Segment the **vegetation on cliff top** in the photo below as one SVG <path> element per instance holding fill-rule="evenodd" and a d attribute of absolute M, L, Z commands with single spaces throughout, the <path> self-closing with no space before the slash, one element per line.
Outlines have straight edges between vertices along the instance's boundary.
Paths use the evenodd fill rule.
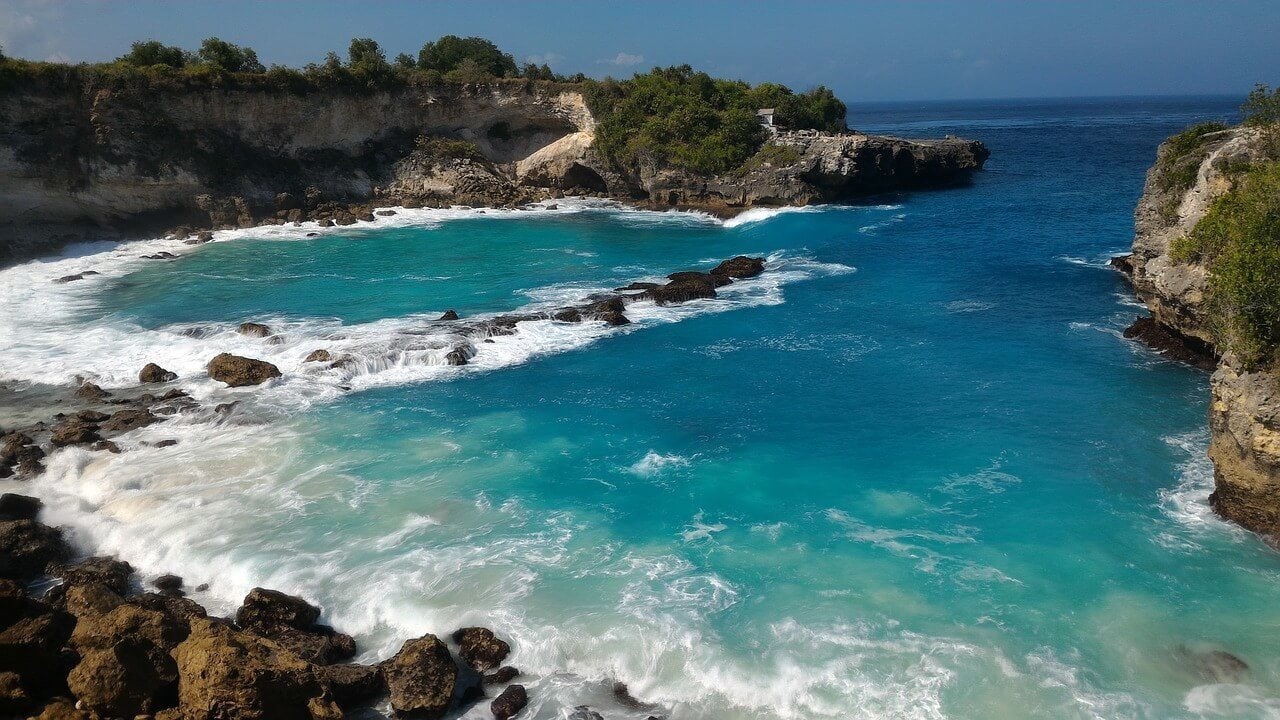
<path fill-rule="evenodd" d="M 1280 89 L 1272 94 L 1266 86 L 1258 86 L 1242 108 L 1246 125 L 1261 129 L 1267 158 L 1248 167 L 1234 169 L 1233 188 L 1216 199 L 1190 233 L 1174 242 L 1171 255 L 1177 262 L 1195 261 L 1204 262 L 1209 272 L 1209 307 L 1215 343 L 1223 350 L 1234 351 L 1248 368 L 1274 364 L 1280 344 L 1280 156 L 1275 139 L 1280 135 Z M 1190 130 L 1170 140 L 1194 146 L 1193 135 Z"/>
<path fill-rule="evenodd" d="M 265 69 L 254 49 L 208 37 L 194 53 L 153 40 L 137 42 L 115 62 L 73 65 L 0 58 L 0 92 L 42 83 L 58 86 L 148 90 L 218 88 L 300 93 L 327 91 L 362 93 L 421 86 L 496 84 L 516 87 L 576 90 L 583 93 L 597 119 L 597 150 L 620 166 L 634 171 L 659 165 L 704 173 L 721 173 L 739 168 L 760 151 L 768 135 L 755 116 L 758 109 L 773 108 L 777 125 L 791 129 L 845 130 L 846 106 L 824 86 L 800 94 L 773 82 L 752 86 L 744 82 L 713 78 L 686 65 L 658 69 L 623 80 L 558 75 L 546 65 L 520 65 L 489 40 L 448 35 L 423 45 L 416 58 L 403 52 L 390 62 L 375 39 L 353 38 L 345 59 L 330 51 L 323 62 L 298 69 L 275 65 Z"/>

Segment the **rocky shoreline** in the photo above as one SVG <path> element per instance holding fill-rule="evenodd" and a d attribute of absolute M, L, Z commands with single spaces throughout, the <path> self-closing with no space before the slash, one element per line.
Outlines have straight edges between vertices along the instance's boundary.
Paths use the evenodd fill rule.
<path fill-rule="evenodd" d="M 909 140 L 854 132 L 776 131 L 757 157 L 732 172 L 710 177 L 654 161 L 623 168 L 594 149 L 596 121 L 582 93 L 559 85 L 442 85 L 363 94 L 319 91 L 301 95 L 258 89 L 197 88 L 149 91 L 111 87 L 64 87 L 54 83 L 0 89 L 0 114 L 9 129 L 0 138 L 0 264 L 31 258 L 78 240 L 178 235 L 198 241 L 212 230 L 309 221 L 342 226 L 371 221 L 376 207 L 521 207 L 566 196 L 605 198 L 647 209 L 697 209 L 725 218 L 750 208 L 841 202 L 873 194 L 960 185 L 982 168 L 990 153 L 982 143 L 965 139 Z"/>
<path fill-rule="evenodd" d="M 388 707 L 395 718 L 439 718 L 485 701 L 497 720 L 515 717 L 530 699 L 516 668 L 502 664 L 511 647 L 485 627 L 462 628 L 443 638 L 430 634 L 407 641 L 395 656 L 378 664 L 349 663 L 358 654 L 354 638 L 319 622 L 321 609 L 300 598 L 260 587 L 250 591 L 233 617 L 218 619 L 185 595 L 181 577 L 163 574 L 143 589 L 127 561 L 109 557 L 79 559 L 59 528 L 40 522 L 41 500 L 10 492 L 0 497 L 0 716 L 88 720 L 143 717 L 224 720 L 231 718 L 340 718 L 355 708 Z M 177 415 L 209 411 L 174 384 L 178 376 L 151 362 L 140 370 L 138 388 L 107 390 L 85 381 L 73 392 L 77 410 L 19 428 L 0 429 L 0 477 L 26 481 L 44 472 L 46 456 L 68 446 L 119 454 L 118 437 Z M 718 288 L 764 273 L 765 259 L 738 255 L 709 270 L 673 272 L 661 283 L 638 282 L 553 310 L 467 320 L 451 310 L 431 325 L 445 327 L 460 340 L 442 351 L 444 364 L 465 365 L 488 338 L 515 333 L 523 321 L 628 325 L 627 306 L 642 300 L 667 305 L 715 300 Z M 263 360 L 222 353 L 209 360 L 206 373 L 229 387 L 255 386 L 283 375 L 279 368 Z M 614 684 L 614 698 L 626 707 L 661 716 L 659 709 L 632 698 L 624 684 Z M 349 360 L 322 348 L 312 351 L 306 361 L 340 366 Z M 272 340 L 271 327 L 248 321 L 238 328 L 240 334 Z M 600 720 L 600 714 L 585 706 L 572 710 L 577 720 Z M 235 402 L 213 406 L 213 415 L 236 413 Z M 161 439 L 154 447 L 178 442 Z"/>
<path fill-rule="evenodd" d="M 1269 543 L 1280 548 L 1280 378 L 1272 368 L 1246 369 L 1236 356 L 1215 346 L 1209 303 L 1208 270 L 1200 260 L 1178 258 L 1173 248 L 1177 240 L 1191 232 L 1215 200 L 1234 189 L 1233 171 L 1265 157 L 1263 139 L 1257 130 L 1240 126 L 1204 134 L 1194 151 L 1176 156 L 1169 142 L 1161 146 L 1155 165 L 1150 169 L 1135 215 L 1135 235 L 1131 254 L 1113 259 L 1112 264 L 1130 282 L 1139 299 L 1148 307 L 1152 315 L 1138 319 L 1123 333 L 1170 358 L 1210 372 L 1209 456 L 1214 465 L 1215 488 L 1208 501 L 1219 515 L 1261 535 Z M 1186 187 L 1170 186 L 1165 176 L 1179 166 L 1192 180 Z"/>

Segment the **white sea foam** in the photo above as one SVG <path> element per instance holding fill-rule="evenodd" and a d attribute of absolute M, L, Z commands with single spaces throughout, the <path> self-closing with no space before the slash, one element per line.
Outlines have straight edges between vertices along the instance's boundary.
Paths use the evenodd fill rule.
<path fill-rule="evenodd" d="M 649 477 L 661 474 L 672 469 L 687 467 L 690 463 L 690 459 L 676 454 L 663 454 L 650 450 L 645 456 L 631 466 L 628 470 L 634 474 Z"/>

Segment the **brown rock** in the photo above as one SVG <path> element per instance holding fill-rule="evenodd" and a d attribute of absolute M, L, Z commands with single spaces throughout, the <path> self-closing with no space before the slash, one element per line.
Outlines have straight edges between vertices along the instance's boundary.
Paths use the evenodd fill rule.
<path fill-rule="evenodd" d="M 264 338 L 272 334 L 271 328 L 263 324 L 252 322 L 245 322 L 239 326 L 237 332 L 243 335 L 250 337 Z"/>
<path fill-rule="evenodd" d="M 145 408 L 129 408 L 117 412 L 101 425 L 101 429 L 106 431 L 120 433 L 126 432 L 153 424 L 163 420 Z"/>
<path fill-rule="evenodd" d="M 129 563 L 110 557 L 93 557 L 71 565 L 56 565 L 50 569 L 53 575 L 62 579 L 65 586 L 77 585 L 100 584 L 115 593 L 122 596 L 128 592 L 134 569 Z"/>
<path fill-rule="evenodd" d="M 242 627 L 284 625 L 304 630 L 316 624 L 321 612 L 320 608 L 310 604 L 302 598 L 263 588 L 254 588 L 245 598 L 236 615 L 236 623 Z"/>
<path fill-rule="evenodd" d="M 331 361 L 332 357 L 328 350 L 322 349 L 317 349 L 309 354 L 305 359 L 304 362 L 326 362 Z"/>
<path fill-rule="evenodd" d="M 247 633 L 238 633 L 228 627 L 209 620 L 193 620 L 191 634 L 174 652 L 179 674 L 179 708 L 186 720 L 341 720 L 343 714 L 333 697 L 317 676 L 315 668 L 272 642 Z"/>
<path fill-rule="evenodd" d="M 482 672 L 499 666 L 501 662 L 510 653 L 510 647 L 506 642 L 499 639 L 488 629 L 480 627 L 468 627 L 456 631 L 452 637 L 459 646 L 459 655 L 462 660 L 476 670 Z"/>
<path fill-rule="evenodd" d="M 37 498 L 11 493 L 0 494 L 0 521 L 25 520 L 34 520 L 42 507 L 42 502 Z"/>
<path fill-rule="evenodd" d="M 458 320 L 459 316 L 457 312 L 453 309 L 449 309 L 443 313 L 439 320 L 444 321 L 449 321 Z"/>
<path fill-rule="evenodd" d="M 33 720 L 93 720 L 92 716 L 87 712 L 77 709 L 73 701 L 66 699 L 58 699 L 46 705 L 38 716 L 33 716 Z"/>
<path fill-rule="evenodd" d="M 163 592 L 169 592 L 180 591 L 183 586 L 183 578 L 173 574 L 164 574 L 152 581 L 152 585 Z"/>
<path fill-rule="evenodd" d="M 1167 358 L 1209 371 L 1214 370 L 1217 365 L 1217 359 L 1212 347 L 1198 339 L 1183 335 L 1161 324 L 1151 317 L 1140 317 L 1124 330 L 1123 336 L 1128 339 L 1136 339 Z"/>
<path fill-rule="evenodd" d="M 208 617 L 207 612 L 203 607 L 194 601 L 176 594 L 167 592 L 163 593 L 146 593 L 128 598 L 128 602 L 142 608 L 158 612 L 175 621 L 189 625 L 192 620 Z"/>
<path fill-rule="evenodd" d="M 580 311 L 575 308 L 566 308 L 553 314 L 553 319 L 561 322 L 578 323 L 582 321 L 582 316 Z"/>
<path fill-rule="evenodd" d="M 273 378 L 280 377 L 281 373 L 275 365 L 265 361 L 233 355 L 228 353 L 222 353 L 213 358 L 209 363 L 207 367 L 210 377 L 223 382 L 232 387 L 237 387 L 257 385 Z"/>
<path fill-rule="evenodd" d="M 159 613 L 123 603 L 101 616 L 87 615 L 79 618 L 71 638 L 71 644 L 80 655 L 80 661 L 67 677 L 68 686 L 83 708 L 107 717 L 132 717 L 175 705 L 178 677 L 177 664 L 170 653 L 187 637 L 188 627 Z"/>
<path fill-rule="evenodd" d="M 528 699 L 525 688 L 521 685 L 509 685 L 490 705 L 490 710 L 496 720 L 508 720 L 516 715 L 527 705 Z"/>
<path fill-rule="evenodd" d="M 111 393 L 104 390 L 96 384 L 89 382 L 85 382 L 76 390 L 75 397 L 88 400 L 100 400 L 111 396 Z"/>
<path fill-rule="evenodd" d="M 435 635 L 427 634 L 420 638 L 407 641 L 395 656 L 381 665 L 390 695 L 391 706 L 398 716 L 408 718 L 424 718 L 430 720 L 442 717 L 449 708 L 457 678 L 457 669 L 446 646 Z"/>
<path fill-rule="evenodd" d="M 493 672 L 483 675 L 482 680 L 483 684 L 506 684 L 520 675 L 519 669 L 511 666 L 502 666 Z"/>
<path fill-rule="evenodd" d="M 696 299 L 707 299 L 716 297 L 717 280 L 712 276 L 699 273 L 680 273 L 676 279 L 660 287 L 648 291 L 644 294 L 661 306 L 681 303 Z"/>
<path fill-rule="evenodd" d="M 101 440 L 94 443 L 91 447 L 92 450 L 109 452 L 115 454 L 119 454 L 121 451 L 118 445 L 114 442 L 106 440 Z"/>
<path fill-rule="evenodd" d="M 32 579 L 44 573 L 50 563 L 65 562 L 69 555 L 69 551 L 63 540 L 60 530 L 30 520 L 0 521 L 0 577 L 22 581 Z"/>
<path fill-rule="evenodd" d="M 24 686 L 21 678 L 16 672 L 6 671 L 0 671 L 0 714 L 13 716 L 17 717 L 23 715 L 35 705 L 34 699 Z"/>
<path fill-rule="evenodd" d="M 62 649 L 71 633 L 74 621 L 67 613 L 40 606 L 34 613 L 20 618 L 0 632 L 0 671 L 15 673 L 26 693 L 33 698 L 44 698 L 66 693 L 66 678 L 68 667 Z"/>
<path fill-rule="evenodd" d="M 319 667 L 316 672 L 321 681 L 329 690 L 340 707 L 347 709 L 367 704 L 386 693 L 386 683 L 380 667 L 356 664 L 336 664 Z"/>
<path fill-rule="evenodd" d="M 622 299 L 616 297 L 595 302 L 578 308 L 583 318 L 594 320 L 601 320 L 612 326 L 628 325 L 630 321 L 623 313 L 625 305 Z"/>
<path fill-rule="evenodd" d="M 96 424 L 88 422 L 73 417 L 67 419 L 53 427 L 50 438 L 50 442 L 59 447 L 90 443 L 101 439 Z"/>
<path fill-rule="evenodd" d="M 713 274 L 733 278 L 748 278 L 758 276 L 764 271 L 765 263 L 763 258 L 753 258 L 745 256 L 737 256 L 721 263 L 709 272 Z"/>
<path fill-rule="evenodd" d="M 176 373 L 166 370 L 155 363 L 149 363 L 139 372 L 139 382 L 144 383 L 158 383 L 169 382 L 177 378 Z"/>

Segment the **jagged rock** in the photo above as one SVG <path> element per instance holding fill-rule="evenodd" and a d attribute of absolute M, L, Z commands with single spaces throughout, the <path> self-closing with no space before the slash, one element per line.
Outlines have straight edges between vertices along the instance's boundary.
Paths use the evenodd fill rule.
<path fill-rule="evenodd" d="M 128 602 L 139 607 L 160 613 L 171 619 L 188 625 L 192 620 L 208 617 L 206 610 L 196 602 L 172 592 L 146 593 L 128 598 Z"/>
<path fill-rule="evenodd" d="M 765 263 L 763 258 L 753 258 L 745 256 L 736 256 L 721 263 L 711 270 L 710 274 L 723 276 L 731 278 L 750 278 L 759 275 L 764 271 Z"/>
<path fill-rule="evenodd" d="M 0 521 L 0 577 L 22 581 L 32 579 L 43 573 L 52 562 L 66 562 L 69 554 L 60 530 L 29 520 Z"/>
<path fill-rule="evenodd" d="M 59 277 L 52 282 L 59 283 L 66 283 L 81 280 L 84 278 L 83 273 L 78 273 Z"/>
<path fill-rule="evenodd" d="M 667 275 L 669 281 L 668 285 L 676 283 L 688 282 L 700 284 L 709 284 L 714 288 L 718 288 L 730 284 L 733 279 L 727 275 L 721 274 L 706 273 L 698 271 L 680 271 Z M 665 286 L 659 285 L 656 289 Z"/>
<path fill-rule="evenodd" d="M 44 471 L 40 461 L 45 455 L 44 451 L 38 446 L 34 444 L 30 436 L 19 432 L 13 432 L 0 437 L 0 477 L 7 477 L 13 474 L 15 469 L 20 475 L 35 475 Z"/>
<path fill-rule="evenodd" d="M 190 635 L 174 651 L 179 677 L 179 707 L 185 720 L 340 720 L 344 715 L 332 695 L 317 676 L 316 669 L 271 641 L 246 633 L 239 633 L 228 627 L 209 620 L 192 620 Z"/>
<path fill-rule="evenodd" d="M 396 210 L 390 209 L 381 209 L 383 210 L 378 210 L 373 214 L 380 216 L 393 216 L 397 214 Z"/>
<path fill-rule="evenodd" d="M 1211 347 L 1196 338 L 1180 336 L 1174 331 L 1160 324 L 1150 317 L 1140 317 L 1124 330 L 1123 335 L 1126 339 L 1137 339 L 1159 353 L 1170 359 L 1181 362 L 1206 370 L 1212 371 L 1217 363 L 1217 359 Z"/>
<path fill-rule="evenodd" d="M 180 591 L 183 586 L 183 578 L 173 574 L 164 574 L 152 581 L 152 585 L 163 592 L 169 592 Z"/>
<path fill-rule="evenodd" d="M 482 682 L 485 684 L 507 684 L 520 675 L 519 669 L 511 666 L 503 666 L 492 672 L 482 676 Z"/>
<path fill-rule="evenodd" d="M 280 377 L 281 373 L 275 365 L 265 361 L 233 355 L 229 353 L 221 353 L 213 358 L 207 366 L 208 374 L 214 379 L 223 382 L 232 387 L 257 385 L 273 378 Z"/>
<path fill-rule="evenodd" d="M 525 688 L 519 684 L 508 686 L 490 705 L 490 710 L 496 720 L 508 720 L 516 715 L 527 705 L 528 699 Z"/>
<path fill-rule="evenodd" d="M 501 662 L 511 652 L 508 644 L 495 636 L 490 629 L 479 627 L 468 627 L 456 631 L 452 637 L 459 646 L 459 658 L 477 671 L 482 672 L 499 666 Z"/>
<path fill-rule="evenodd" d="M 109 419 L 102 423 L 101 429 L 109 432 L 122 433 L 127 432 L 159 422 L 163 419 L 155 415 L 149 410 L 145 408 L 129 408 L 114 413 Z"/>
<path fill-rule="evenodd" d="M 95 583 L 103 586 L 122 597 L 129 590 L 134 569 L 129 563 L 112 557 L 93 557 L 71 565 L 56 565 L 50 569 L 50 574 L 62 579 L 65 586 L 90 584 Z"/>
<path fill-rule="evenodd" d="M 23 685 L 21 678 L 16 672 L 6 671 L 0 671 L 0 715 L 8 715 L 16 717 L 23 715 L 35 706 L 35 700 Z"/>
<path fill-rule="evenodd" d="M 629 688 L 624 682 L 619 681 L 615 681 L 612 688 L 612 694 L 619 704 L 630 709 L 645 712 L 655 712 L 659 707 L 653 704 L 644 702 L 631 695 Z"/>
<path fill-rule="evenodd" d="M 475 350 L 473 346 L 467 345 L 458 346 L 449 351 L 445 356 L 445 363 L 452 366 L 459 366 L 466 365 L 470 358 L 474 356 Z"/>
<path fill-rule="evenodd" d="M 304 362 L 326 362 L 331 361 L 332 357 L 329 351 L 324 349 L 317 349 L 309 354 L 304 360 Z"/>
<path fill-rule="evenodd" d="M 576 706 L 567 716 L 566 720 L 605 720 L 602 716 L 588 706 Z"/>
<path fill-rule="evenodd" d="M 149 363 L 139 372 L 139 382 L 144 383 L 158 383 L 169 382 L 177 378 L 176 374 L 163 368 L 155 363 Z"/>
<path fill-rule="evenodd" d="M 439 320 L 444 321 L 448 321 L 459 320 L 459 315 L 454 309 L 450 309 L 445 311 L 439 319 Z"/>
<path fill-rule="evenodd" d="M 66 693 L 66 677 L 69 666 L 62 650 L 71 634 L 75 620 L 65 613 L 30 600 L 23 613 L 0 632 L 0 672 L 10 672 L 16 674 L 25 693 L 32 698 L 46 698 Z"/>
<path fill-rule="evenodd" d="M 90 443 L 101 439 L 97 425 L 73 417 L 63 421 L 53 427 L 50 438 L 50 442 L 60 447 Z"/>
<path fill-rule="evenodd" d="M 645 295 L 661 306 L 681 303 L 696 299 L 707 299 L 716 297 L 716 287 L 720 276 L 712 276 L 699 273 L 681 273 L 677 278 L 662 286 L 647 291 Z"/>
<path fill-rule="evenodd" d="M 351 658 L 357 653 L 354 640 L 349 636 L 317 623 L 321 610 L 298 597 L 262 588 L 255 588 L 246 597 L 236 616 L 236 623 L 246 630 L 270 639 L 291 650 L 299 657 L 310 662 L 323 665 Z"/>
<path fill-rule="evenodd" d="M 386 693 L 386 685 L 381 669 L 377 666 L 354 664 L 336 664 L 319 667 L 316 672 L 322 683 L 327 687 L 339 706 L 346 710 L 367 704 Z"/>
<path fill-rule="evenodd" d="M 109 452 L 114 454 L 118 454 L 122 451 L 115 442 L 107 440 L 101 440 L 94 443 L 91 447 L 92 450 Z"/>
<path fill-rule="evenodd" d="M 588 304 L 577 308 L 584 319 L 603 321 L 610 326 L 619 326 L 629 324 L 630 320 L 624 314 L 625 305 L 622 299 L 615 297 Z"/>
<path fill-rule="evenodd" d="M 88 423 L 99 423 L 111 417 L 106 413 L 90 409 L 86 409 L 75 413 L 74 417 L 79 420 Z"/>
<path fill-rule="evenodd" d="M 67 677 L 68 686 L 83 708 L 107 717 L 132 717 L 175 705 L 179 667 L 170 653 L 188 636 L 188 627 L 160 613 L 122 603 L 104 615 L 80 617 L 69 642 L 80 655 L 80 661 Z"/>
<path fill-rule="evenodd" d="M 457 669 L 447 648 L 435 635 L 428 635 L 407 641 L 395 656 L 381 665 L 387 683 L 392 708 L 400 717 L 432 720 L 442 717 L 450 706 L 457 678 Z"/>
<path fill-rule="evenodd" d="M 254 322 L 245 322 L 240 325 L 237 330 L 238 333 L 249 337 L 265 338 L 273 334 L 271 330 L 267 325 Z"/>
<path fill-rule="evenodd" d="M 76 390 L 75 395 L 78 398 L 88 400 L 101 400 L 111 396 L 111 393 L 104 390 L 96 384 L 89 382 L 85 382 Z"/>
<path fill-rule="evenodd" d="M 100 584 L 91 583 L 82 585 L 60 586 L 54 589 L 59 593 L 52 592 L 46 597 L 55 602 L 57 606 L 77 619 L 85 617 L 96 617 L 104 615 L 125 602 L 121 596 Z"/>
<path fill-rule="evenodd" d="M 287 211 L 297 209 L 301 209 L 303 206 L 301 200 L 291 193 L 287 192 L 283 192 L 276 195 L 274 201 L 274 206 L 277 211 Z"/>
<path fill-rule="evenodd" d="M 46 705 L 40 714 L 33 717 L 33 720 L 95 720 L 89 713 L 76 708 L 75 703 L 68 699 L 58 699 Z"/>
<path fill-rule="evenodd" d="M 27 520 L 34 520 L 43 506 L 42 502 L 37 498 L 11 493 L 0 494 L 0 521 Z"/>
<path fill-rule="evenodd" d="M 577 308 L 567 308 L 556 312 L 552 316 L 554 320 L 562 322 L 577 323 L 582 322 L 582 314 Z"/>
<path fill-rule="evenodd" d="M 320 608 L 309 603 L 302 598 L 263 588 L 254 588 L 245 598 L 236 615 L 236 623 L 242 627 L 284 625 L 300 629 L 307 629 L 317 622 L 321 613 Z"/>

